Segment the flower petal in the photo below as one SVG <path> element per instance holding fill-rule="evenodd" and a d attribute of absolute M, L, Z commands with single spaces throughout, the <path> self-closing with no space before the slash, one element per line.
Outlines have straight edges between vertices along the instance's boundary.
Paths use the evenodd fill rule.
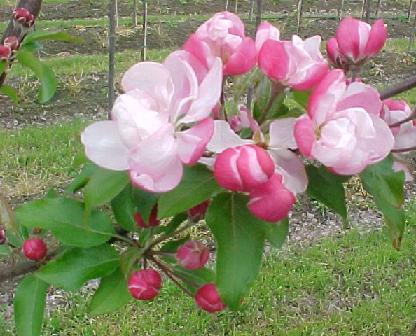
<path fill-rule="evenodd" d="M 81 142 L 84 143 L 86 156 L 93 162 L 102 167 L 107 169 L 119 171 L 127 170 L 129 166 L 128 163 L 128 150 L 121 140 L 116 122 L 112 121 L 100 121 L 94 123 L 86 128 L 81 135 Z"/>
<path fill-rule="evenodd" d="M 250 38 L 246 36 L 235 51 L 228 60 L 224 67 L 223 71 L 225 76 L 233 76 L 242 74 L 247 72 L 251 70 L 255 65 L 257 61 L 257 53 L 254 41 Z"/>
<path fill-rule="evenodd" d="M 285 148 L 296 149 L 297 147 L 296 141 L 294 135 L 294 127 L 297 120 L 296 118 L 284 118 L 282 119 L 278 119 L 274 121 L 270 124 L 270 141 L 269 145 L 273 148 Z"/>
<path fill-rule="evenodd" d="M 223 151 L 228 148 L 235 147 L 246 144 L 252 144 L 254 141 L 241 139 L 231 128 L 229 124 L 225 121 L 221 120 L 214 120 L 214 132 L 213 136 L 207 146 L 207 149 L 215 153 L 219 153 Z"/>

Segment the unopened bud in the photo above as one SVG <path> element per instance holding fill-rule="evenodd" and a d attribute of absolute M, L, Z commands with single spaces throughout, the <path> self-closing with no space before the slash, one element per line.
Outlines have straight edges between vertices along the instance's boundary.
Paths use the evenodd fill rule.
<path fill-rule="evenodd" d="M 140 300 L 150 300 L 158 295 L 161 287 L 161 278 L 160 274 L 156 271 L 152 269 L 145 269 L 140 271 L 134 272 L 130 277 L 128 281 L 128 289 L 130 293 L 135 299 Z"/>
<path fill-rule="evenodd" d="M 195 295 L 195 301 L 198 306 L 202 309 L 210 313 L 221 311 L 225 308 L 225 306 L 222 301 L 214 284 L 210 283 L 204 285 L 198 289 Z"/>
<path fill-rule="evenodd" d="M 7 36 L 4 41 L 4 45 L 7 46 L 13 51 L 17 50 L 19 46 L 19 41 L 17 37 L 15 36 Z"/>
<path fill-rule="evenodd" d="M 188 210 L 188 216 L 195 221 L 198 221 L 204 218 L 205 216 L 205 214 L 209 206 L 210 202 L 208 199 L 207 201 L 205 201 Z"/>
<path fill-rule="evenodd" d="M 9 59 L 10 55 L 11 57 L 12 52 L 11 48 L 8 46 L 0 44 L 0 61 Z"/>
<path fill-rule="evenodd" d="M 27 258 L 34 261 L 39 261 L 43 259 L 46 255 L 47 251 L 47 247 L 43 240 L 41 239 L 35 238 L 31 238 L 33 239 L 28 239 L 24 241 L 22 248 L 22 251 L 26 258 Z"/>
<path fill-rule="evenodd" d="M 13 16 L 14 20 L 18 22 L 23 26 L 28 28 L 32 26 L 33 26 L 35 19 L 34 15 L 29 12 L 26 8 L 16 8 L 13 12 Z"/>
<path fill-rule="evenodd" d="M 6 241 L 6 234 L 4 229 L 0 229 L 0 245 L 3 245 Z"/>
<path fill-rule="evenodd" d="M 149 228 L 158 226 L 160 223 L 160 222 L 157 218 L 158 207 L 155 205 L 152 210 L 150 214 L 149 218 L 147 222 L 144 221 L 140 213 L 138 212 L 136 212 L 133 216 L 138 227 L 143 228 Z"/>
<path fill-rule="evenodd" d="M 192 270 L 200 268 L 204 266 L 208 262 L 209 256 L 209 249 L 204 245 L 200 242 L 192 240 L 189 240 L 184 244 L 177 249 L 176 254 L 176 259 L 178 264 L 184 268 Z"/>

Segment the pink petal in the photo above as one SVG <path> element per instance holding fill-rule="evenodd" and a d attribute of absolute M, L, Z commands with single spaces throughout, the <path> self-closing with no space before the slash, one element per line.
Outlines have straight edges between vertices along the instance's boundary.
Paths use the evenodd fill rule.
<path fill-rule="evenodd" d="M 287 148 L 296 149 L 297 147 L 296 141 L 294 137 L 294 127 L 296 122 L 296 118 L 284 118 L 282 119 L 278 119 L 274 121 L 270 124 L 270 140 L 269 144 L 271 148 Z"/>
<path fill-rule="evenodd" d="M 279 30 L 268 22 L 267 21 L 263 21 L 259 26 L 257 30 L 256 37 L 256 48 L 257 52 L 259 52 L 264 43 L 269 39 L 271 39 L 277 41 L 280 39 L 280 34 Z"/>
<path fill-rule="evenodd" d="M 297 120 L 294 127 L 294 136 L 298 147 L 300 152 L 307 157 L 310 157 L 313 145 L 316 140 L 314 132 L 314 126 L 312 120 L 308 116 L 304 115 Z"/>
<path fill-rule="evenodd" d="M 215 153 L 219 153 L 223 151 L 228 148 L 240 146 L 245 144 L 249 144 L 254 143 L 250 140 L 244 140 L 239 137 L 231 128 L 228 122 L 221 120 L 214 120 L 214 133 L 210 141 L 207 146 L 207 149 Z"/>
<path fill-rule="evenodd" d="M 371 28 L 367 44 L 365 49 L 365 53 L 367 57 L 371 57 L 377 54 L 383 47 L 387 38 L 387 29 L 382 19 L 380 19 L 375 21 Z"/>
<path fill-rule="evenodd" d="M 259 66 L 263 73 L 267 76 L 273 80 L 280 81 L 285 80 L 289 69 L 289 58 L 285 50 L 283 42 L 271 40 L 267 40 L 263 45 L 260 51 L 258 56 L 258 60 Z"/>
<path fill-rule="evenodd" d="M 198 93 L 191 105 L 188 112 L 181 121 L 183 123 L 194 122 L 202 120 L 210 116 L 212 111 L 218 103 L 220 99 L 222 88 L 222 63 L 220 59 L 216 57 L 214 64 L 207 74 L 205 78 L 200 85 L 198 89 Z"/>
<path fill-rule="evenodd" d="M 211 61 L 212 56 L 210 54 L 208 47 L 205 42 L 204 42 L 198 38 L 196 34 L 192 34 L 188 39 L 183 46 L 183 49 L 187 51 L 191 54 L 203 65 L 207 68 L 208 68 Z"/>
<path fill-rule="evenodd" d="M 287 217 L 289 212 L 292 208 L 296 200 L 293 194 L 285 188 L 282 182 L 282 178 L 275 173 L 268 181 L 250 192 L 250 199 L 248 206 L 249 211 L 256 217 L 269 222 L 277 222 Z"/>
<path fill-rule="evenodd" d="M 81 142 L 84 143 L 86 156 L 93 162 L 102 167 L 107 169 L 120 171 L 127 170 L 129 166 L 128 163 L 128 150 L 123 143 L 118 132 L 117 124 L 113 121 L 100 121 L 94 123 L 86 128 L 81 135 Z"/>
<path fill-rule="evenodd" d="M 337 40 L 335 37 L 331 37 L 327 42 L 326 47 L 328 57 L 333 65 L 339 65 L 340 53 Z"/>
<path fill-rule="evenodd" d="M 177 144 L 174 135 L 174 130 L 171 124 L 166 124 L 155 133 L 139 143 L 135 150 L 130 156 L 130 176 L 133 182 L 141 188 L 155 192 L 165 192 L 171 190 L 180 182 L 182 175 L 182 164 L 177 153 Z"/>
<path fill-rule="evenodd" d="M 139 89 L 145 91 L 154 91 L 156 87 L 160 87 L 167 88 L 169 92 L 164 93 L 167 95 L 170 94 L 173 90 L 170 73 L 162 64 L 153 62 L 142 62 L 132 66 L 131 68 L 127 70 L 122 79 L 121 85 L 125 93 L 132 90 Z"/>
<path fill-rule="evenodd" d="M 272 158 L 276 165 L 276 169 L 277 173 L 281 175 L 283 179 L 283 183 L 285 187 L 295 195 L 299 193 L 305 192 L 308 183 L 308 179 L 303 162 L 296 154 L 289 150 L 283 149 L 270 149 L 269 152 Z"/>
<path fill-rule="evenodd" d="M 360 57 L 360 39 L 363 39 L 360 35 L 361 31 L 360 26 L 360 21 L 355 19 L 351 17 L 345 17 L 340 23 L 336 31 L 336 38 L 338 42 L 340 52 L 349 58 L 354 61 L 358 60 Z"/>
<path fill-rule="evenodd" d="M 355 82 L 348 85 L 347 89 L 342 99 L 337 106 L 337 110 L 343 110 L 351 108 L 361 107 L 369 113 L 373 115 L 379 116 L 381 112 L 382 108 L 382 104 L 379 93 L 372 87 L 359 82 Z"/>
<path fill-rule="evenodd" d="M 220 186 L 228 190 L 235 191 L 243 191 L 243 183 L 238 170 L 237 165 L 237 161 L 239 157 L 240 153 L 239 148 L 230 148 L 225 150 L 216 156 L 215 161 L 213 167 L 215 179 Z"/>
<path fill-rule="evenodd" d="M 251 38 L 245 37 L 242 42 L 234 53 L 233 53 L 224 66 L 223 73 L 224 71 L 224 76 L 230 76 L 239 75 L 245 73 L 249 71 L 256 65 L 257 59 L 257 54 L 255 44 Z"/>
<path fill-rule="evenodd" d="M 211 138 L 213 134 L 214 130 L 214 124 L 213 119 L 209 118 L 201 121 L 197 124 L 191 128 L 185 131 L 177 133 L 178 149 L 178 154 L 182 162 L 189 165 L 196 163 L 202 155 L 205 149 L 207 144 Z"/>
<path fill-rule="evenodd" d="M 316 86 L 325 76 L 328 72 L 328 65 L 325 63 L 318 63 L 309 68 L 307 72 L 306 76 L 303 81 L 302 81 L 297 84 L 292 85 L 292 88 L 300 91 L 309 90 Z"/>

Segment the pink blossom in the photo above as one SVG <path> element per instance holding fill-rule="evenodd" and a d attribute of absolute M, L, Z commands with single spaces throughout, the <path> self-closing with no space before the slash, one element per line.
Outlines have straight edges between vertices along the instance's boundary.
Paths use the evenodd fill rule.
<path fill-rule="evenodd" d="M 383 101 L 383 107 L 382 116 L 388 125 L 392 125 L 396 123 L 404 120 L 411 116 L 412 110 L 406 102 L 402 100 L 397 100 L 387 99 Z M 403 123 L 399 126 L 391 127 L 391 130 L 394 136 L 395 141 L 393 149 L 396 150 L 404 150 L 407 148 L 412 148 L 416 146 L 416 126 L 411 119 L 410 121 Z"/>
<path fill-rule="evenodd" d="M 183 48 L 195 56 L 207 68 L 211 67 L 215 57 L 220 57 L 223 62 L 223 70 L 224 76 L 229 76 L 242 74 L 248 72 L 255 66 L 257 59 L 255 44 L 251 38 L 245 36 L 244 25 L 238 16 L 229 12 L 222 12 L 216 14 L 211 18 L 200 26 L 195 33 L 190 36 Z"/>
<path fill-rule="evenodd" d="M 35 18 L 33 14 L 29 12 L 30 11 L 25 8 L 21 7 L 22 8 L 15 8 L 13 12 L 13 18 L 23 26 L 27 28 L 29 28 L 34 25 Z"/>
<path fill-rule="evenodd" d="M 36 238 L 32 238 L 24 241 L 22 245 L 22 251 L 25 257 L 29 259 L 29 260 L 38 261 L 42 260 L 46 255 L 47 253 L 47 247 L 45 243 L 42 239 Z"/>
<path fill-rule="evenodd" d="M 133 216 L 137 226 L 144 229 L 159 226 L 160 222 L 161 221 L 157 219 L 158 208 L 157 204 L 152 208 L 148 221 L 144 221 L 142 215 L 138 212 L 134 213 Z"/>
<path fill-rule="evenodd" d="M 259 52 L 266 41 L 270 39 L 272 40 L 279 41 L 280 39 L 280 34 L 279 30 L 268 22 L 267 21 L 263 21 L 259 26 L 257 30 L 256 37 L 256 48 L 257 52 Z"/>
<path fill-rule="evenodd" d="M 183 164 L 192 165 L 198 161 L 213 133 L 213 121 L 210 116 L 220 97 L 222 81 L 221 60 L 217 58 L 209 70 L 203 67 L 198 60 L 185 51 L 176 51 L 168 56 L 164 63 L 145 62 L 136 64 L 127 71 L 122 80 L 122 87 L 126 93 L 120 96 L 115 103 L 112 112 L 112 120 L 96 122 L 84 130 L 81 139 L 85 147 L 87 157 L 96 164 L 106 169 L 123 171 L 128 170 L 133 183 L 142 189 L 154 192 L 166 192 L 176 187 L 182 178 Z"/>
<path fill-rule="evenodd" d="M 152 269 L 145 269 L 132 273 L 128 281 L 128 289 L 130 293 L 135 299 L 140 300 L 151 300 L 158 295 L 161 287 L 161 278 L 160 274 L 156 271 Z"/>
<path fill-rule="evenodd" d="M 362 21 L 349 17 L 345 17 L 340 23 L 336 31 L 336 35 L 335 36 L 340 54 L 351 63 L 355 64 L 359 63 L 369 57 L 376 55 L 382 49 L 387 38 L 387 29 L 382 19 L 376 20 L 372 26 Z"/>
<path fill-rule="evenodd" d="M 230 126 L 227 122 L 219 120 L 215 121 L 214 135 L 207 146 L 208 150 L 218 154 L 214 162 L 214 174 L 219 184 L 225 188 L 235 191 L 249 192 L 250 200 L 248 207 L 253 215 L 264 220 L 274 222 L 287 216 L 295 201 L 295 195 L 306 190 L 307 178 L 304 166 L 298 156 L 289 149 L 296 149 L 296 142 L 294 138 L 293 129 L 296 120 L 292 118 L 274 120 L 270 127 L 270 138 L 268 143 L 262 145 L 267 147 L 268 156 L 264 155 L 266 151 L 255 145 L 254 141 L 241 138 L 231 130 Z M 244 157 L 244 162 L 241 158 L 241 148 L 257 148 L 256 154 L 261 151 L 261 156 L 253 155 Z M 241 169 L 240 165 L 246 165 L 245 174 L 240 173 Z M 272 160 L 272 168 L 269 161 Z"/>
<path fill-rule="evenodd" d="M 200 287 L 197 291 L 195 295 L 195 301 L 198 307 L 210 313 L 218 312 L 224 310 L 225 306 L 221 300 L 215 285 L 211 283 L 209 283 Z"/>
<path fill-rule="evenodd" d="M 244 128 L 249 128 L 253 132 L 259 131 L 261 129 L 260 128 L 256 120 L 252 117 L 247 108 L 247 107 L 241 105 L 240 107 L 239 105 L 239 114 L 234 116 L 230 118 L 229 122 L 231 127 L 235 132 L 239 132 L 240 131 Z"/>
<path fill-rule="evenodd" d="M 186 212 L 188 212 L 188 216 L 194 221 L 198 221 L 204 218 L 209 206 L 210 202 L 210 200 L 207 200 L 191 208 Z"/>
<path fill-rule="evenodd" d="M 209 249 L 204 245 L 200 242 L 192 240 L 189 240 L 178 248 L 175 256 L 177 261 L 179 265 L 187 269 L 194 270 L 202 267 L 208 262 L 209 256 Z"/>
<path fill-rule="evenodd" d="M 300 37 L 294 35 L 291 41 L 278 41 L 273 39 L 269 39 L 264 42 L 258 56 L 258 60 L 259 66 L 263 73 L 271 79 L 284 85 L 297 90 L 305 90 L 310 89 L 314 86 L 324 77 L 328 70 L 327 64 L 320 51 L 321 36 L 314 36 L 303 41 Z"/>
<path fill-rule="evenodd" d="M 9 36 L 7 36 L 4 41 L 4 46 L 6 46 L 8 47 L 13 51 L 17 50 L 19 46 L 19 41 L 17 37 L 13 35 Z"/>
<path fill-rule="evenodd" d="M 327 42 L 326 47 L 327 54 L 330 61 L 335 67 L 340 68 L 344 68 L 348 66 L 348 62 L 345 58 L 340 52 L 337 39 L 335 37 L 331 37 Z"/>
<path fill-rule="evenodd" d="M 356 82 L 347 85 L 344 73 L 340 70 L 333 70 L 326 76 L 311 95 L 308 104 L 307 114 L 298 119 L 295 126 L 295 136 L 299 149 L 304 155 L 314 158 L 333 170 L 336 174 L 351 175 L 359 173 L 368 165 L 383 160 L 390 152 L 393 147 L 394 139 L 389 127 L 380 117 L 382 104 L 378 93 L 375 89 L 362 83 Z"/>

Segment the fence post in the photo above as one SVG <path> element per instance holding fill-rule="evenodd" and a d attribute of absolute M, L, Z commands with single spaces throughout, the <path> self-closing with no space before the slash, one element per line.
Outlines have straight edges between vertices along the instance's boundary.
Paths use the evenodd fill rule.
<path fill-rule="evenodd" d="M 143 46 L 141 56 L 141 60 L 144 61 L 147 59 L 147 35 L 148 21 L 147 17 L 148 11 L 147 0 L 142 0 L 143 4 Z"/>
<path fill-rule="evenodd" d="M 344 0 L 341 0 L 340 7 L 338 11 L 339 20 L 340 22 L 343 16 L 344 4 Z"/>
<path fill-rule="evenodd" d="M 302 16 L 303 4 L 303 0 L 298 0 L 297 9 L 297 34 L 298 36 L 300 32 L 300 28 Z"/>
<path fill-rule="evenodd" d="M 114 100 L 114 84 L 115 62 L 116 26 L 116 0 L 109 0 L 109 8 L 108 13 L 109 21 L 108 44 L 109 59 L 108 78 L 108 108 L 109 106 L 108 115 L 110 119 L 111 111 L 110 113 Z"/>
<path fill-rule="evenodd" d="M 137 12 L 137 0 L 133 0 L 133 5 L 132 22 L 134 27 L 137 27 L 138 23 Z"/>

